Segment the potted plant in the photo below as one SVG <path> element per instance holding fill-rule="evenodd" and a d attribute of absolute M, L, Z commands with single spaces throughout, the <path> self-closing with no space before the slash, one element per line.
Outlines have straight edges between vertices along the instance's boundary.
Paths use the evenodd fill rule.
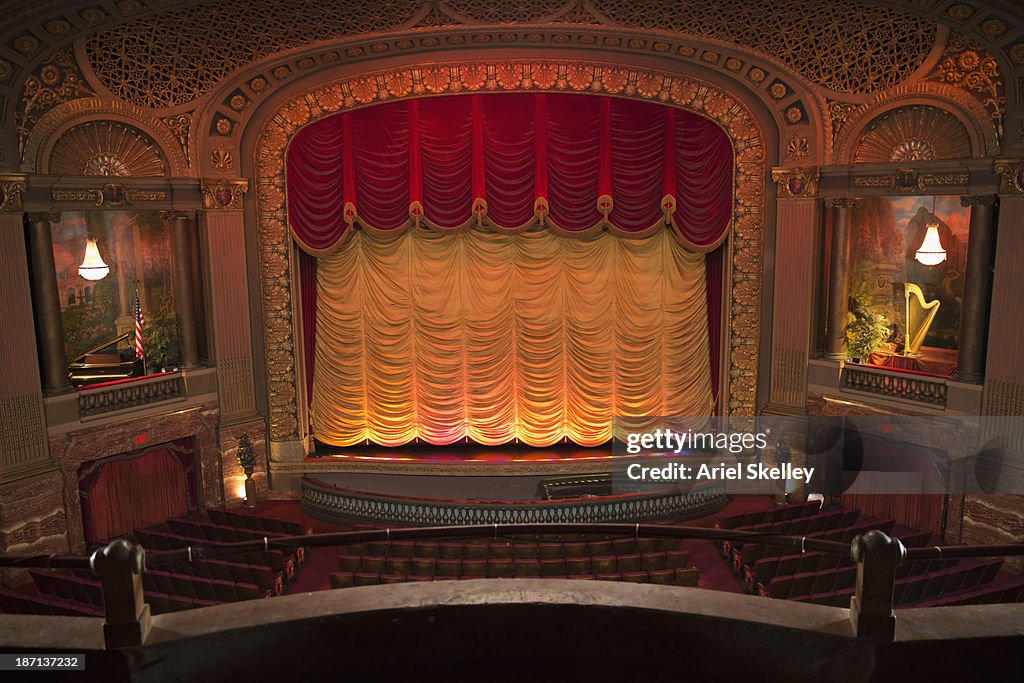
<path fill-rule="evenodd" d="M 847 345 L 847 355 L 855 362 L 867 361 L 872 354 L 882 347 L 889 338 L 892 332 L 888 318 L 882 314 L 872 312 L 869 307 L 869 300 L 865 297 L 856 296 L 851 298 L 847 321 L 846 339 Z"/>
<path fill-rule="evenodd" d="M 144 330 L 144 346 L 147 366 L 150 371 L 162 371 L 174 367 L 178 364 L 180 355 L 179 346 L 179 326 L 171 295 L 167 294 L 162 297 L 152 313 L 147 314 Z"/>
<path fill-rule="evenodd" d="M 244 505 L 250 508 L 255 507 L 255 483 L 252 477 L 256 463 L 256 456 L 254 447 L 251 438 L 246 434 L 242 434 L 237 439 L 236 457 L 246 476 L 245 485 L 245 494 Z"/>

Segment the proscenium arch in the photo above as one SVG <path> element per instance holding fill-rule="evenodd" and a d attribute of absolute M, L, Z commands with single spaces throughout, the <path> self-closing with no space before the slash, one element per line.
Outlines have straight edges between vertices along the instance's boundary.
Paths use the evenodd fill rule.
<path fill-rule="evenodd" d="M 302 368 L 298 323 L 294 314 L 295 249 L 287 222 L 285 153 L 292 139 L 303 127 L 340 112 L 387 102 L 458 93 L 513 92 L 589 93 L 652 101 L 684 109 L 710 119 L 724 129 L 734 149 L 733 206 L 732 226 L 725 256 L 722 366 L 729 369 L 722 376 L 720 407 L 726 415 L 753 415 L 755 411 L 760 338 L 762 266 L 766 219 L 767 153 L 761 124 L 746 102 L 719 84 L 690 75 L 608 62 L 552 59 L 489 61 L 469 60 L 420 66 L 403 66 L 359 74 L 306 87 L 273 108 L 251 138 L 255 202 L 271 440 L 296 441 L 304 431 L 297 399 L 303 392 L 297 369 Z"/>

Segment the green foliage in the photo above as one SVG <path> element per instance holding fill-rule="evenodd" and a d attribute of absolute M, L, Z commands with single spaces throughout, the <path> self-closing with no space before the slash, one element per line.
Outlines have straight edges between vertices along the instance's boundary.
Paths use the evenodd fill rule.
<path fill-rule="evenodd" d="M 147 364 L 150 368 L 161 368 L 177 366 L 180 358 L 179 341 L 179 328 L 172 297 L 169 293 L 165 293 L 160 299 L 155 309 L 150 312 L 144 311 L 145 321 L 143 332 L 143 339 L 145 355 Z"/>
<path fill-rule="evenodd" d="M 115 319 L 115 310 L 113 286 L 109 278 L 87 285 L 92 288 L 89 302 L 69 306 L 62 311 L 62 318 L 65 341 L 65 350 L 69 361 L 101 343 L 116 336 Z"/>
<path fill-rule="evenodd" d="M 850 306 L 847 318 L 846 340 L 847 344 L 847 356 L 867 360 L 876 351 L 884 345 L 891 332 L 889 319 L 884 314 L 873 312 L 870 308 L 871 302 L 866 283 L 861 277 L 851 284 Z"/>
<path fill-rule="evenodd" d="M 256 458 L 253 444 L 250 438 L 247 434 L 242 434 L 237 439 L 237 447 L 236 456 L 240 465 L 243 469 L 255 467 L 256 463 Z"/>

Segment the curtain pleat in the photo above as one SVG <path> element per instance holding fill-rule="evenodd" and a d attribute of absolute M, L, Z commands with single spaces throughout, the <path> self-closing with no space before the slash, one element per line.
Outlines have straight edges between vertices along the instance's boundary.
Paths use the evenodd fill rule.
<path fill-rule="evenodd" d="M 450 233 L 421 229 L 385 236 L 356 230 L 343 249 L 320 259 L 317 270 L 317 336 L 312 409 L 317 440 L 345 447 L 367 441 L 394 447 L 418 439 L 439 446 L 467 438 L 489 446 L 518 440 L 531 446 L 547 446 L 566 438 L 580 445 L 598 445 L 612 437 L 613 416 L 708 415 L 712 410 L 704 256 L 685 249 L 668 229 L 641 239 L 627 239 L 604 231 L 586 239 L 561 236 L 547 229 L 511 234 L 469 230 Z"/>

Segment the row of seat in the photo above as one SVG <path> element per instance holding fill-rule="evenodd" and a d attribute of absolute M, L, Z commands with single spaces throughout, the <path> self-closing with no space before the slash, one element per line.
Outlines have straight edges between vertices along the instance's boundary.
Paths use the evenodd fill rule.
<path fill-rule="evenodd" d="M 916 607 L 925 607 L 976 604 L 987 604 L 1024 602 L 1024 579 L 1019 579 L 1008 584 L 998 585 L 992 584 L 952 595 L 942 596 L 933 600 L 919 602 Z"/>
<path fill-rule="evenodd" d="M 761 584 L 757 586 L 758 594 L 764 597 L 780 599 L 796 599 L 802 596 L 818 596 L 854 587 L 856 579 L 856 567 L 849 567 L 835 568 L 814 572 L 808 572 L 772 578 L 767 584 Z"/>
<path fill-rule="evenodd" d="M 767 557 L 774 557 L 787 554 L 786 547 L 747 542 L 740 548 L 732 548 L 730 560 L 733 568 L 737 575 L 742 576 L 747 566 L 753 566 L 757 560 Z M 847 527 L 807 534 L 807 538 L 848 543 L 852 542 L 853 538 L 874 529 L 878 529 L 887 534 L 891 534 L 895 519 L 864 521 Z"/>
<path fill-rule="evenodd" d="M 308 535 L 312 533 L 312 527 L 303 525 L 297 522 L 283 520 L 267 517 L 263 517 L 248 513 L 237 511 L 208 508 L 206 513 L 211 522 L 219 525 L 251 530 L 282 533 L 290 535 Z"/>
<path fill-rule="evenodd" d="M 740 513 L 723 518 L 714 520 L 714 527 L 722 529 L 733 529 L 768 522 L 774 522 L 793 519 L 818 513 L 821 509 L 821 502 L 816 501 L 773 507 L 746 513 Z"/>
<path fill-rule="evenodd" d="M 375 541 L 346 545 L 346 555 L 367 555 L 402 558 L 433 558 L 450 560 L 507 558 L 512 559 L 563 559 L 587 556 L 615 556 L 664 551 L 677 551 L 680 546 L 680 540 L 669 538 L 634 538 L 630 537 L 582 542 L 542 542 L 502 540 L 457 542 Z"/>
<path fill-rule="evenodd" d="M 552 578 L 582 580 L 602 580 L 682 586 L 698 586 L 699 570 L 692 568 L 662 569 L 661 570 L 620 573 L 581 574 L 577 575 L 521 576 L 516 578 Z M 393 583 L 439 580 L 498 578 L 465 574 L 459 577 L 438 575 L 434 576 L 425 576 L 344 571 L 331 573 L 329 577 L 332 588 L 345 588 L 349 587 Z"/>
<path fill-rule="evenodd" d="M 182 574 L 148 568 L 142 575 L 144 589 L 151 591 L 191 598 L 197 598 L 220 603 L 265 598 L 272 596 L 271 590 L 262 590 L 254 584 L 215 579 L 207 579 L 187 574 Z"/>
<path fill-rule="evenodd" d="M 760 583 L 766 585 L 774 578 L 853 565 L 849 557 L 830 553 L 810 552 L 760 558 L 752 566 L 744 565 L 742 572 L 743 582 L 749 591 L 756 592 Z M 948 560 L 906 562 L 897 569 L 897 578 L 921 574 L 954 565 L 956 561 Z M 899 538 L 907 548 L 924 546 L 933 536 L 928 532 L 916 532 Z"/>
<path fill-rule="evenodd" d="M 293 535 L 282 532 L 260 531 L 218 525 L 213 523 L 186 518 L 170 518 L 165 522 L 173 533 L 186 537 L 195 538 L 218 543 L 229 543 L 276 538 L 289 538 Z M 304 549 L 299 547 L 294 550 L 297 560 L 301 564 L 304 560 Z"/>
<path fill-rule="evenodd" d="M 104 607 L 104 597 L 101 583 L 97 580 L 82 577 L 67 573 L 41 570 L 29 570 L 41 595 L 69 602 L 83 609 L 88 609 L 101 613 Z M 152 613 L 156 614 L 218 604 L 216 601 L 199 598 L 163 594 L 158 591 L 144 590 L 144 598 L 150 605 Z"/>
<path fill-rule="evenodd" d="M 15 614 L 34 614 L 68 616 L 83 616 L 101 617 L 105 614 L 102 609 L 76 602 L 57 599 L 46 595 L 32 595 L 7 589 L 0 589 L 0 613 Z"/>
<path fill-rule="evenodd" d="M 139 529 L 133 533 L 139 543 L 148 549 L 165 550 L 170 550 L 182 548 L 189 546 L 214 545 L 222 545 L 224 542 L 210 541 L 205 539 L 184 536 L 164 531 L 152 529 Z M 295 573 L 297 561 L 293 554 L 286 554 L 281 551 L 273 550 L 242 553 L 238 556 L 246 563 L 259 566 L 266 566 L 277 572 L 282 572 L 286 582 L 290 582 Z"/>
<path fill-rule="evenodd" d="M 857 522 L 859 515 L 859 510 L 832 509 L 815 515 L 805 516 L 792 520 L 765 523 L 737 528 L 736 531 L 745 531 L 783 535 L 808 535 L 851 526 Z M 729 557 L 732 550 L 743 545 L 743 541 L 724 541 L 721 545 L 723 557 Z"/>
<path fill-rule="evenodd" d="M 689 551 L 669 551 L 631 555 L 542 559 L 505 558 L 471 559 L 408 558 L 361 555 L 342 555 L 337 558 L 341 571 L 404 575 L 457 577 L 465 576 L 482 577 L 526 577 L 626 573 L 686 568 L 689 564 Z"/>
<path fill-rule="evenodd" d="M 256 585 L 262 591 L 268 591 L 273 595 L 280 595 L 284 587 L 284 578 L 282 572 L 276 572 L 268 566 L 264 566 L 231 561 L 206 559 L 194 561 L 190 563 L 186 561 L 174 563 L 162 567 L 168 571 L 213 580 L 223 580 Z"/>

